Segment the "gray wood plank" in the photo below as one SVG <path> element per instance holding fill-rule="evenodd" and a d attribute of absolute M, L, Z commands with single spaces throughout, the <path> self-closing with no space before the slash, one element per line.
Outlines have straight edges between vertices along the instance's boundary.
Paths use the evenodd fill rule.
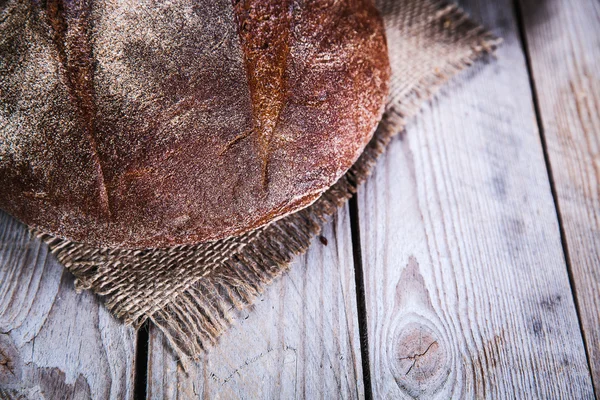
<path fill-rule="evenodd" d="M 364 398 L 356 302 L 355 282 L 348 210 L 345 206 L 324 230 L 323 236 L 328 240 L 326 246 L 316 238 L 308 253 L 293 263 L 289 272 L 272 284 L 251 309 L 238 313 L 233 326 L 221 338 L 219 344 L 208 352 L 205 358 L 186 374 L 166 347 L 159 332 L 152 330 L 150 335 L 148 393 L 150 399 L 225 398 L 316 398 Z"/>
<path fill-rule="evenodd" d="M 521 4 L 532 72 L 554 185 L 564 231 L 582 325 L 597 394 L 600 389 L 600 3 L 596 0 L 580 0 L 572 1 L 550 0 L 542 1 L 522 0 Z"/>
<path fill-rule="evenodd" d="M 31 399 L 132 399 L 134 353 L 136 335 L 134 329 L 125 327 L 111 316 L 94 295 L 88 292 L 77 294 L 74 289 L 74 278 L 48 253 L 47 247 L 38 240 L 30 238 L 24 226 L 0 210 L 0 398 L 10 396 Z"/>
<path fill-rule="evenodd" d="M 374 398 L 562 398 L 593 399 L 592 386 L 561 245 L 560 233 L 535 116 L 526 64 L 517 31 L 511 1 L 464 0 L 460 3 L 505 40 L 494 62 L 476 66 L 447 87 L 441 97 L 408 127 L 406 136 L 393 141 L 386 155 L 379 162 L 373 177 L 359 191 L 359 216 L 367 308 L 370 367 Z"/>

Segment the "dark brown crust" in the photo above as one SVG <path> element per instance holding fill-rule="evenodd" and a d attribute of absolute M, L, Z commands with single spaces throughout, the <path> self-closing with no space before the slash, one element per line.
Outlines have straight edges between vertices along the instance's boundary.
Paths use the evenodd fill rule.
<path fill-rule="evenodd" d="M 93 63 L 89 27 L 90 0 L 65 3 L 61 0 L 46 0 L 46 10 L 49 24 L 52 28 L 52 35 L 62 73 L 63 81 L 69 94 L 69 100 L 77 109 L 82 133 L 89 142 L 97 181 L 99 200 L 100 214 L 103 218 L 110 219 L 111 215 L 107 190 L 104 181 L 104 172 L 97 152 L 96 127 L 96 110 L 93 80 Z"/>
<path fill-rule="evenodd" d="M 292 2 L 288 0 L 274 1 L 270 2 L 251 0 L 234 0 L 234 11 L 236 18 L 238 32 L 243 51 L 252 103 L 252 129 L 235 138 L 227 145 L 226 150 L 240 140 L 250 135 L 255 135 L 258 142 L 261 167 L 261 178 L 264 189 L 268 184 L 268 168 L 273 135 L 278 127 L 280 115 L 289 97 L 286 72 L 287 62 L 290 52 L 293 28 L 292 21 Z"/>
<path fill-rule="evenodd" d="M 369 0 L 339 1 L 220 0 L 202 1 L 182 0 L 152 7 L 142 2 L 133 10 L 116 1 L 106 2 L 54 0 L 42 4 L 10 0 L 0 11 L 0 186 L 0 206 L 33 227 L 71 240 L 112 247 L 161 247 L 222 238 L 251 230 L 309 205 L 350 167 L 369 140 L 383 110 L 390 75 L 382 23 Z"/>

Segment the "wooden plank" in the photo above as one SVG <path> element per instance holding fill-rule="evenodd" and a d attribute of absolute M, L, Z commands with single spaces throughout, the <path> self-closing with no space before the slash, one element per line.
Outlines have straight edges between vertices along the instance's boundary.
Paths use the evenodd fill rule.
<path fill-rule="evenodd" d="M 333 222 L 327 225 L 323 234 L 327 241 L 327 246 L 316 239 L 308 253 L 294 262 L 289 273 L 276 281 L 255 304 L 253 309 L 238 313 L 233 326 L 224 335 L 217 346 L 209 351 L 205 358 L 186 375 L 165 346 L 161 334 L 154 330 L 150 332 L 148 394 L 150 399 L 227 398 L 364 398 L 356 302 L 355 282 L 348 210 L 343 208 Z"/>
<path fill-rule="evenodd" d="M 23 396 L 28 399 L 55 399 L 62 398 L 85 399 L 132 399 L 133 366 L 136 335 L 134 329 L 125 327 L 111 316 L 94 295 L 88 292 L 77 294 L 74 289 L 74 279 L 47 251 L 47 247 L 38 240 L 30 238 L 24 226 L 5 213 L 0 212 L 0 398 Z"/>
<path fill-rule="evenodd" d="M 553 180 L 565 236 L 580 316 L 597 394 L 600 389 L 600 3 L 596 0 L 563 1 L 559 0 L 536 1 L 522 0 L 521 5 L 532 72 Z"/>
<path fill-rule="evenodd" d="M 498 52 L 498 60 L 478 65 L 448 86 L 443 95 L 414 122 L 401 139 L 393 141 L 387 154 L 380 160 L 373 176 L 359 192 L 359 216 L 367 310 L 371 380 L 374 398 L 593 398 L 592 387 L 562 249 L 558 225 L 533 106 L 525 58 L 519 40 L 511 1 L 465 0 L 460 3 L 505 40 Z"/>

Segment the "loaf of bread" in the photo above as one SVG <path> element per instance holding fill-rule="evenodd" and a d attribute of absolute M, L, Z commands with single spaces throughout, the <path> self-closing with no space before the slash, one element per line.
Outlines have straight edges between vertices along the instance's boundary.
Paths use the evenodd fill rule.
<path fill-rule="evenodd" d="M 6 0 L 0 4 L 0 207 L 34 228 L 63 238 L 99 246 L 130 248 L 160 247 L 202 242 L 244 233 L 308 206 L 341 177 L 355 161 L 371 137 L 384 109 L 390 72 L 382 22 L 371 0 L 48 0 Z"/>

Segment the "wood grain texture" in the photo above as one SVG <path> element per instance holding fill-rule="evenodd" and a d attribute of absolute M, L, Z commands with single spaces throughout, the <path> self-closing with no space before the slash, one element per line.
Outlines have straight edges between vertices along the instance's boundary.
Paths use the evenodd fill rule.
<path fill-rule="evenodd" d="M 22 224 L 0 210 L 0 398 L 8 397 L 32 399 L 132 399 L 134 352 L 136 335 L 133 329 L 124 326 L 110 315 L 94 295 L 86 291 L 80 294 L 75 293 L 73 277 L 47 252 L 47 247 L 38 240 L 31 238 Z"/>
<path fill-rule="evenodd" d="M 408 133 L 392 143 L 365 187 L 359 190 L 359 216 L 367 308 L 371 378 L 374 398 L 564 398 L 593 399 L 592 386 L 564 259 L 558 225 L 533 106 L 525 59 L 519 40 L 511 1 L 467 0 L 460 3 L 478 19 L 505 39 L 496 59 L 485 65 L 478 65 L 445 88 L 445 93 L 407 128 Z"/>
<path fill-rule="evenodd" d="M 345 206 L 323 232 L 324 240 L 315 239 L 308 253 L 293 263 L 289 272 L 270 286 L 251 309 L 237 313 L 232 327 L 222 336 L 218 345 L 210 350 L 204 359 L 188 374 L 184 373 L 164 344 L 162 335 L 153 329 L 150 334 L 148 386 L 149 399 L 228 398 L 364 398 L 356 300 L 355 283 L 348 211 Z"/>
<path fill-rule="evenodd" d="M 582 0 L 572 1 L 550 0 L 543 1 L 521 0 L 521 4 L 529 55 L 550 166 L 566 241 L 577 301 L 597 395 L 600 388 L 600 3 L 596 0 Z"/>

